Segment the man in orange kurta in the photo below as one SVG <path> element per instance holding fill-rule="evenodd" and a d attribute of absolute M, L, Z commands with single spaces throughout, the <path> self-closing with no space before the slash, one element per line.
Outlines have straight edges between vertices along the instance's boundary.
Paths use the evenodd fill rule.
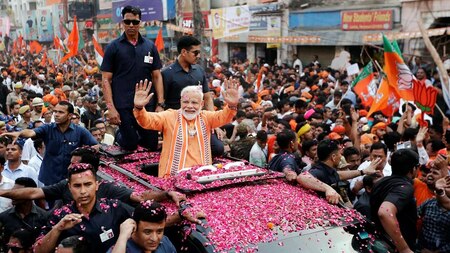
<path fill-rule="evenodd" d="M 141 82 L 136 87 L 134 115 L 139 125 L 145 129 L 161 131 L 164 136 L 158 174 L 159 177 L 167 177 L 175 175 L 181 169 L 191 167 L 197 165 L 207 165 L 212 164 L 211 150 L 209 141 L 211 130 L 231 122 L 236 113 L 238 100 L 237 82 L 228 81 L 228 87 L 223 93 L 224 100 L 227 104 L 223 110 L 214 112 L 210 111 L 200 110 L 203 106 L 203 93 L 200 87 L 194 86 L 188 86 L 181 91 L 181 108 L 178 110 L 169 110 L 161 112 L 147 112 L 144 107 L 151 98 L 153 94 L 149 94 L 151 83 L 147 85 L 147 81 Z"/>

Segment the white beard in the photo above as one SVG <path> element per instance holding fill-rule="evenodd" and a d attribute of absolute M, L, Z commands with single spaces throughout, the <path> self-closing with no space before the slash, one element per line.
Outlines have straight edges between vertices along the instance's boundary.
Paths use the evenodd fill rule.
<path fill-rule="evenodd" d="M 182 114 L 185 119 L 188 120 L 188 121 L 193 120 L 199 115 L 200 111 L 200 110 L 194 113 L 188 113 L 183 110 L 182 109 Z"/>

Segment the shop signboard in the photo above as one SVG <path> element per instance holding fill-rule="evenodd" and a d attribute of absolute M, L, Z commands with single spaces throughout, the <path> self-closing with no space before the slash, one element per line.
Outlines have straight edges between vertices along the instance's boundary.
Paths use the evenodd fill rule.
<path fill-rule="evenodd" d="M 239 6 L 224 8 L 216 9 L 212 9 L 211 12 L 212 21 L 213 37 L 216 39 L 234 35 L 242 33 L 249 31 L 251 16 L 248 6 L 244 5 L 245 6 Z"/>
<path fill-rule="evenodd" d="M 121 12 L 124 7 L 129 5 L 139 7 L 141 11 L 141 20 L 143 21 L 164 20 L 164 11 L 163 4 L 161 0 L 144 1 L 136 0 L 119 0 L 117 1 L 113 1 L 112 5 L 113 15 L 113 22 L 117 23 L 121 22 L 122 18 Z M 166 11 L 167 13 L 167 8 Z"/>
<path fill-rule="evenodd" d="M 393 26 L 393 10 L 363 10 L 359 11 L 341 11 L 341 29 L 345 31 L 368 30 L 392 30 Z"/>

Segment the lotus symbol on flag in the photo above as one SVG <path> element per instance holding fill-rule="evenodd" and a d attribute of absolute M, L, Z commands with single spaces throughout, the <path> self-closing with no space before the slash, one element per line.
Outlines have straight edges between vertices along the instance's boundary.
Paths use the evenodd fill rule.
<path fill-rule="evenodd" d="M 415 103 L 423 113 L 432 114 L 434 113 L 434 107 L 435 107 L 438 90 L 432 86 L 427 86 L 423 83 L 419 82 L 418 80 L 414 80 L 414 85 L 413 89 L 415 101 Z"/>
<path fill-rule="evenodd" d="M 377 90 L 377 85 L 375 79 L 374 79 L 369 83 L 368 92 L 369 90 L 369 94 L 371 97 L 375 97 Z"/>
<path fill-rule="evenodd" d="M 379 93 L 381 94 L 377 94 L 375 97 L 375 101 L 376 99 L 375 103 L 379 103 L 382 98 L 383 98 L 383 94 Z"/>
<path fill-rule="evenodd" d="M 398 62 L 396 62 L 398 73 L 398 89 L 401 90 L 410 90 L 412 87 L 412 82 L 414 77 L 409 69 L 406 64 Z"/>

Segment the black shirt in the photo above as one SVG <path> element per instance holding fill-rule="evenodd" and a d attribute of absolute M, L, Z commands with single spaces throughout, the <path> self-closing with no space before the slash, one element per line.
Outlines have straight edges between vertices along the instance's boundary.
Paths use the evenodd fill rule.
<path fill-rule="evenodd" d="M 81 222 L 70 229 L 64 230 L 58 238 L 58 243 L 65 238 L 76 235 L 85 237 L 89 243 L 90 248 L 90 252 L 96 252 L 101 253 L 106 252 L 109 248 L 115 244 L 119 236 L 120 226 L 122 222 L 131 217 L 133 210 L 134 209 L 118 200 L 97 199 L 96 203 L 88 218 L 83 217 Z M 43 228 L 43 235 L 47 234 L 62 218 L 71 213 L 79 213 L 75 201 L 71 204 L 66 205 L 59 209 L 54 210 L 50 217 L 46 227 Z M 109 239 L 102 242 L 100 236 L 105 232 L 109 234 Z"/>
<path fill-rule="evenodd" d="M 98 110 L 96 110 L 94 114 L 91 110 L 86 110 L 81 116 L 80 121 L 84 124 L 85 128 L 89 129 L 95 126 L 94 124 L 93 124 L 95 120 L 102 118 L 101 112 Z"/>
<path fill-rule="evenodd" d="M 284 169 L 287 168 L 297 173 L 298 174 L 300 173 L 299 168 L 296 161 L 295 156 L 294 154 L 285 151 L 281 153 L 272 158 L 268 166 L 269 170 L 277 171 L 282 173 Z"/>
<path fill-rule="evenodd" d="M 104 181 L 100 181 L 99 187 L 97 191 L 97 198 L 99 199 L 103 198 L 112 199 L 117 199 L 123 202 L 128 204 L 132 204 L 130 198 L 133 191 L 127 187 L 121 186 L 111 182 Z M 46 201 L 62 200 L 64 204 L 68 204 L 72 202 L 73 198 L 68 186 L 68 180 L 64 179 L 57 183 L 52 185 L 42 187 L 45 197 Z"/>
<path fill-rule="evenodd" d="M 200 85 L 203 93 L 209 92 L 209 88 L 205 73 L 203 69 L 198 65 L 191 65 L 189 71 L 189 72 L 184 71 L 177 59 L 174 63 L 165 68 L 161 71 L 163 79 L 165 102 L 166 106 L 171 109 L 179 109 L 181 105 L 180 104 L 180 98 L 182 89 L 188 86 L 194 86 Z"/>
<path fill-rule="evenodd" d="M 310 174 L 324 183 L 331 186 L 336 185 L 337 185 L 340 180 L 339 174 L 337 172 L 334 168 L 330 167 L 324 163 L 320 161 L 313 165 L 309 171 Z"/>
<path fill-rule="evenodd" d="M 161 69 L 162 65 L 157 49 L 153 42 L 139 34 L 136 46 L 132 44 L 127 40 L 125 33 L 123 33 L 120 37 L 112 41 L 106 48 L 102 64 L 100 70 L 113 73 L 111 87 L 115 109 L 131 109 L 134 105 L 134 101 L 135 87 L 137 82 L 147 79 L 152 81 L 152 71 Z M 151 105 L 156 104 L 156 93 L 154 97 L 150 102 Z M 150 93 L 154 93 L 156 88 L 152 85 Z"/>
<path fill-rule="evenodd" d="M 0 244 L 6 245 L 12 233 L 20 229 L 30 229 L 28 230 L 39 229 L 40 232 L 40 228 L 46 225 L 48 217 L 48 213 L 44 210 L 33 204 L 32 208 L 30 213 L 23 218 L 16 212 L 15 207 L 13 207 L 5 211 L 0 214 L 0 226 L 2 231 L 4 235 Z"/>
<path fill-rule="evenodd" d="M 370 199 L 371 211 L 372 211 L 371 216 L 372 220 L 380 230 L 384 231 L 378 216 L 378 211 L 382 203 L 386 201 L 391 203 L 397 207 L 397 218 L 402 235 L 410 248 L 413 252 L 415 248 L 415 242 L 417 235 L 416 227 L 417 217 L 416 201 L 414 197 L 414 191 L 412 181 L 406 177 L 393 175 L 393 176 L 384 177 L 375 184 L 372 190 Z"/>

